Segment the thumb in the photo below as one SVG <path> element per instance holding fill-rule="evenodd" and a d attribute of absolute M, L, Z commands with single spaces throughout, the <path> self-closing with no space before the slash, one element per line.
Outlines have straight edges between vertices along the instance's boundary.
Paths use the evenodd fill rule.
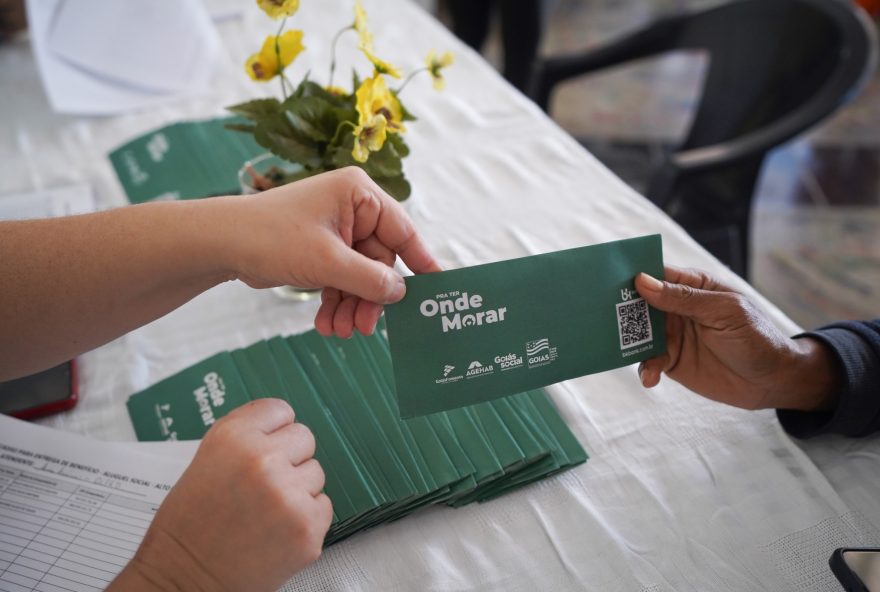
<path fill-rule="evenodd" d="M 649 305 L 662 311 L 675 314 L 692 320 L 700 324 L 712 326 L 729 317 L 733 301 L 738 295 L 734 293 L 704 290 L 683 284 L 678 284 L 659 280 L 645 273 L 640 273 L 635 280 L 636 289 Z"/>
<path fill-rule="evenodd" d="M 403 298 L 406 289 L 403 277 L 392 268 L 378 261 L 369 258 L 348 247 L 341 247 L 335 254 L 334 264 L 327 269 L 329 275 L 324 282 L 324 286 L 336 288 L 344 292 L 356 295 L 366 300 L 380 304 L 387 304 L 396 302 Z"/>

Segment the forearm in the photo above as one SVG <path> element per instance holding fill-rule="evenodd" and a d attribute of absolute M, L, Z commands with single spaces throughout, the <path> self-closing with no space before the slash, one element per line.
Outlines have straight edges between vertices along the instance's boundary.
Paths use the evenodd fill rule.
<path fill-rule="evenodd" d="M 145 204 L 95 214 L 55 219 L 0 223 L 0 379 L 7 379 L 37 371 L 92 349 L 166 314 L 208 288 L 235 276 L 229 268 L 224 234 L 229 228 L 227 208 L 235 205 L 232 198 L 227 206 L 221 199 Z"/>

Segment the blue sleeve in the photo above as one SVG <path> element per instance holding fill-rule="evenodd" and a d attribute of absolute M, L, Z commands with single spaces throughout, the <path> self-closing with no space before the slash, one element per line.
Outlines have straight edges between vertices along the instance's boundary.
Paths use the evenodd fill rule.
<path fill-rule="evenodd" d="M 812 337 L 826 344 L 834 353 L 842 368 L 845 381 L 835 410 L 827 412 L 806 412 L 787 410 L 776 410 L 780 421 L 787 432 L 798 438 L 807 438 L 826 433 L 835 433 L 851 436 L 862 436 L 880 430 L 880 318 L 872 321 L 855 321 L 839 322 L 795 337 Z"/>

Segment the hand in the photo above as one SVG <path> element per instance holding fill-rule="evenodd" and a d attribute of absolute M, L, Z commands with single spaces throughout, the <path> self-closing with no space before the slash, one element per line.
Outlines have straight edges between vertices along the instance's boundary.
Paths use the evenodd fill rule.
<path fill-rule="evenodd" d="M 275 591 L 294 574 L 318 557 L 332 518 L 331 502 L 323 492 L 324 473 L 314 456 L 315 438 L 303 424 L 294 423 L 294 412 L 287 403 L 277 399 L 260 399 L 234 410 L 215 424 L 207 433 L 191 464 L 162 504 L 134 558 L 108 589 L 112 590 Z"/>
<path fill-rule="evenodd" d="M 352 167 L 316 176 L 254 196 L 240 198 L 235 202 L 239 212 L 233 215 L 238 231 L 236 244 L 242 246 L 235 257 L 234 275 L 251 286 L 259 288 L 288 284 L 304 287 L 323 287 L 322 303 L 315 320 L 316 329 L 325 336 L 335 333 L 341 337 L 350 337 L 355 327 L 363 334 L 371 333 L 381 313 L 381 305 L 399 301 L 405 294 L 404 280 L 393 268 L 397 255 L 415 273 L 439 271 L 439 267 L 422 242 L 400 204 L 389 196 L 359 168 Z"/>
<path fill-rule="evenodd" d="M 710 399 L 747 409 L 778 408 L 809 410 L 833 408 L 840 377 L 831 353 L 819 342 L 810 338 L 792 339 L 782 334 L 746 297 L 701 271 L 667 267 L 665 283 L 643 273 L 636 277 L 636 288 L 649 305 L 668 313 L 666 323 L 667 353 L 641 363 L 639 373 L 643 384 L 647 389 L 657 385 L 663 372 L 688 388 Z"/>

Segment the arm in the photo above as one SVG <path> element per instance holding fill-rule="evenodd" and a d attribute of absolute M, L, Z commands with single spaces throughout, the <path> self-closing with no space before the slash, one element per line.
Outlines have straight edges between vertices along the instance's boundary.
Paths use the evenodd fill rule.
<path fill-rule="evenodd" d="M 791 410 L 778 410 L 778 416 L 785 429 L 796 437 L 807 438 L 824 433 L 838 433 L 850 436 L 862 436 L 880 430 L 880 319 L 870 321 L 852 321 L 836 323 L 798 337 L 817 342 L 836 359 L 838 366 L 843 369 L 837 404 L 834 408 L 823 412 L 802 412 Z"/>
<path fill-rule="evenodd" d="M 777 408 L 783 425 L 794 435 L 805 438 L 828 430 L 857 436 L 880 429 L 880 321 L 836 324 L 819 331 L 790 338 L 780 333 L 744 296 L 702 272 L 667 267 L 665 282 L 643 274 L 636 278 L 636 288 L 650 305 L 667 313 L 667 354 L 645 361 L 640 368 L 641 380 L 646 387 L 655 387 L 663 373 L 707 398 L 748 409 Z"/>
<path fill-rule="evenodd" d="M 322 333 L 349 337 L 354 329 L 371 332 L 383 305 L 401 299 L 405 290 L 402 278 L 391 267 L 398 254 L 415 273 L 439 270 L 400 206 L 357 168 L 351 168 L 318 176 L 255 196 L 138 205 L 96 214 L 56 219 L 0 223 L 0 336 L 0 380 L 24 375 L 53 365 L 98 346 L 159 317 L 223 281 L 238 279 L 259 288 L 288 284 L 327 288 L 315 324 Z"/>

